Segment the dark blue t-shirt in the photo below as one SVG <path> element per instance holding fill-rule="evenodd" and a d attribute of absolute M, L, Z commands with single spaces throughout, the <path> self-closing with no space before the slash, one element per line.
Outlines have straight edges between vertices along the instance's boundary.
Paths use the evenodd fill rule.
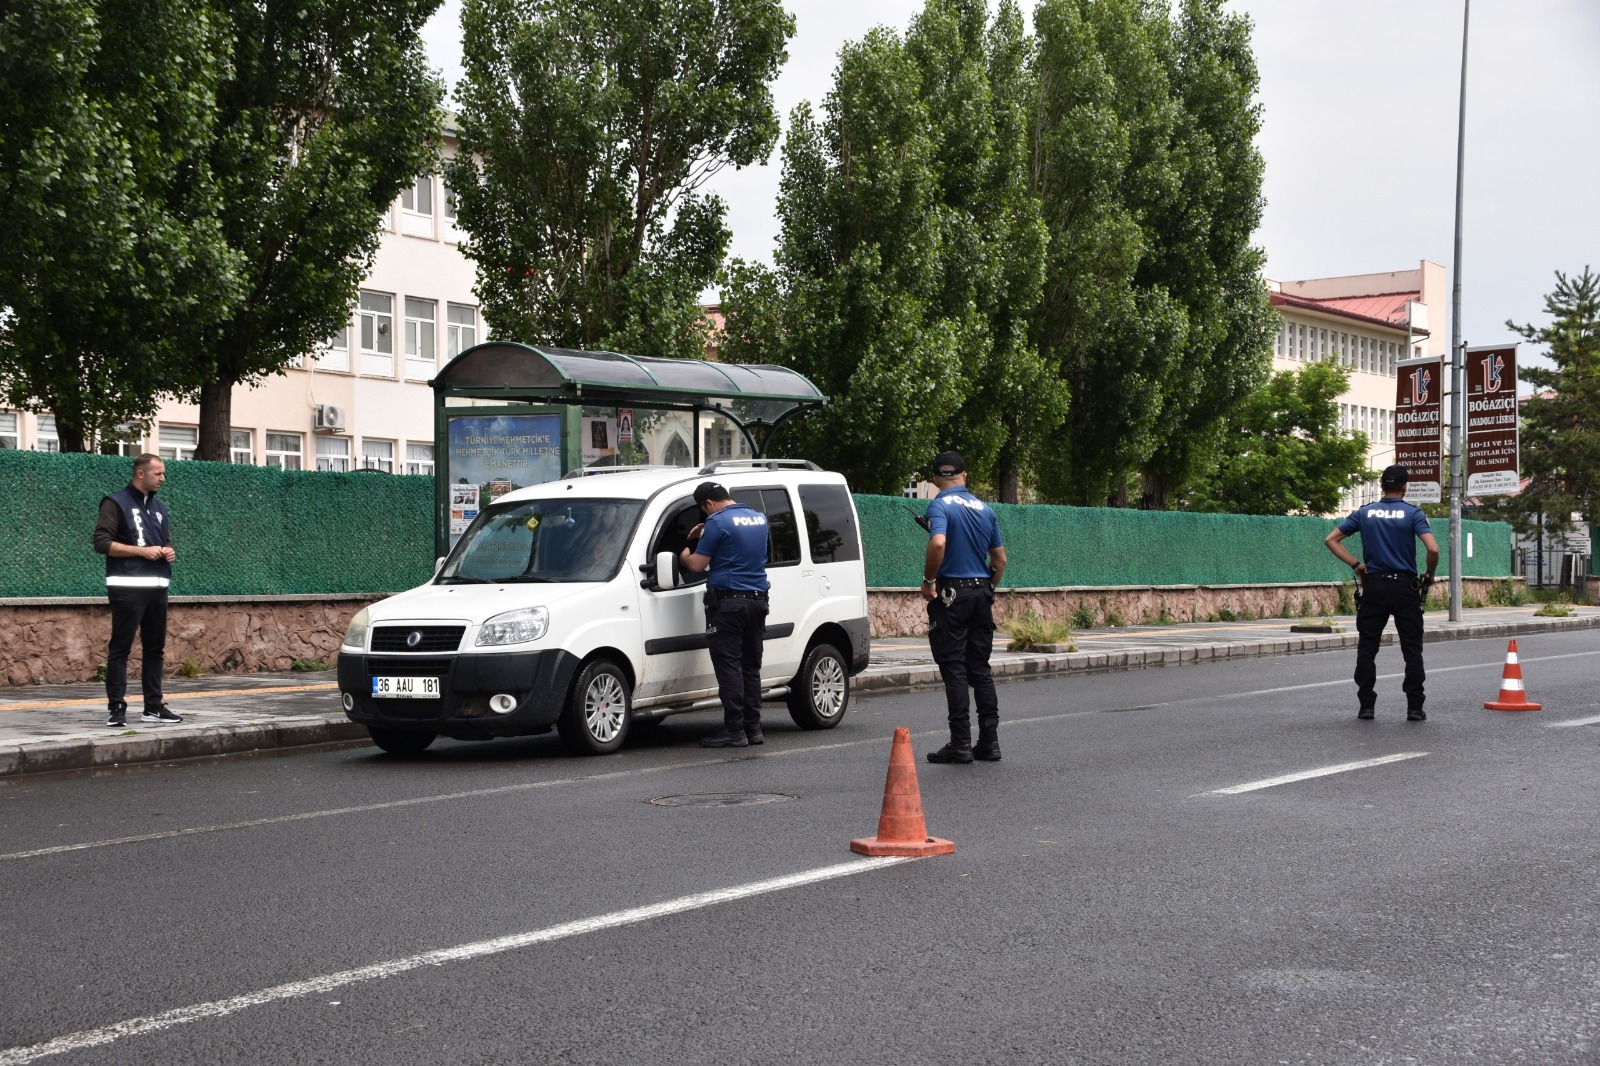
<path fill-rule="evenodd" d="M 769 587 L 766 571 L 768 536 L 768 523 L 765 515 L 743 503 L 734 502 L 706 519 L 701 539 L 693 550 L 711 559 L 707 585 L 712 588 L 733 590 L 766 591 Z"/>
<path fill-rule="evenodd" d="M 1432 530 L 1423 510 L 1399 498 L 1385 498 L 1354 510 L 1337 528 L 1347 536 L 1357 533 L 1361 534 L 1365 564 L 1370 572 L 1409 574 L 1417 573 L 1415 539 Z"/>
<path fill-rule="evenodd" d="M 974 496 L 963 486 L 954 486 L 941 492 L 930 504 L 927 513 L 930 535 L 946 535 L 945 553 L 937 576 L 944 578 L 985 578 L 989 576 L 989 550 L 1003 545 L 997 518 L 988 505 Z"/>

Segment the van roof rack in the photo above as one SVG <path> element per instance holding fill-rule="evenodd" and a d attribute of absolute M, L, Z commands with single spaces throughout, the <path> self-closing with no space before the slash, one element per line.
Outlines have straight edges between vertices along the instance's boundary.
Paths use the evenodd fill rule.
<path fill-rule="evenodd" d="M 640 465 L 622 465 L 614 466 L 577 468 L 563 475 L 562 480 L 574 479 L 608 474 L 645 471 L 678 470 L 684 469 L 678 467 L 650 464 Z"/>
<path fill-rule="evenodd" d="M 702 475 L 710 475 L 722 469 L 735 468 L 754 470 L 800 469 L 819 472 L 823 469 L 812 461 L 801 459 L 745 458 L 741 459 L 720 459 L 707 464 L 698 472 Z"/>

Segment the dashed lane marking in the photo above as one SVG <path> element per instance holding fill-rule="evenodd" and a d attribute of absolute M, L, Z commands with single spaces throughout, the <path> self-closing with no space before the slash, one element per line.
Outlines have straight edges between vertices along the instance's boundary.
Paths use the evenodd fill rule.
<path fill-rule="evenodd" d="M 1363 769 L 1425 756 L 1428 752 L 1408 752 L 1302 771 L 1196 794 L 1200 796 L 1233 795 L 1329 775 Z"/>
<path fill-rule="evenodd" d="M 1546 723 L 1546 728 L 1564 728 L 1581 726 L 1600 723 L 1600 715 L 1596 715 L 1577 719 L 1557 722 Z"/>
<path fill-rule="evenodd" d="M 82 1050 L 207 1019 L 225 1016 L 263 1005 L 329 991 L 349 985 L 393 977 L 411 970 L 472 960 L 599 931 L 640 924 L 655 919 L 843 877 L 869 872 L 914 860 L 898 856 L 861 859 L 751 883 L 684 896 L 674 899 L 565 923 L 533 931 L 464 944 L 266 988 L 246 994 L 121 1021 L 108 1026 L 62 1036 L 37 1044 L 0 1050 L 0 1066 L 18 1066 L 51 1056 Z"/>

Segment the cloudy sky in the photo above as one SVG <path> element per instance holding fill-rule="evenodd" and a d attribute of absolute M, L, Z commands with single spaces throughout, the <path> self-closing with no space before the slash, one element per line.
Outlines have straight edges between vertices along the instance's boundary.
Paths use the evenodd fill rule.
<path fill-rule="evenodd" d="M 1253 18 L 1264 116 L 1260 145 L 1266 160 L 1266 212 L 1256 240 L 1267 251 L 1269 276 L 1286 280 L 1413 268 L 1424 258 L 1452 268 L 1457 117 L 1463 0 L 1232 0 L 1231 7 Z M 1600 4 L 1593 0 L 1480 0 L 1472 6 L 1462 278 L 1464 340 L 1475 345 L 1510 339 L 1504 320 L 1542 321 L 1542 302 L 1557 269 L 1577 273 L 1600 257 Z M 804 99 L 819 103 L 829 90 L 838 49 L 878 24 L 904 30 L 922 0 L 789 0 L 798 25 L 786 67 L 773 88 L 782 114 Z M 770 261 L 777 228 L 778 155 L 766 166 L 720 173 L 712 186 L 728 203 L 734 256 Z M 450 82 L 460 76 L 459 0 L 447 0 L 426 31 L 431 57 Z"/>

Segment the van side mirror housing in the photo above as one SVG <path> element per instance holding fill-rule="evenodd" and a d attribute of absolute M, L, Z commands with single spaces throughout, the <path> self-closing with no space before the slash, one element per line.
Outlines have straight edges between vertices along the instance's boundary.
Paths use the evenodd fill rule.
<path fill-rule="evenodd" d="M 437 575 L 446 561 L 446 556 L 440 556 L 435 558 L 433 569 L 434 574 Z"/>
<path fill-rule="evenodd" d="M 678 563 L 676 556 L 669 552 L 659 552 L 655 557 L 655 574 L 657 587 L 663 589 L 676 588 L 679 584 L 677 567 Z"/>

